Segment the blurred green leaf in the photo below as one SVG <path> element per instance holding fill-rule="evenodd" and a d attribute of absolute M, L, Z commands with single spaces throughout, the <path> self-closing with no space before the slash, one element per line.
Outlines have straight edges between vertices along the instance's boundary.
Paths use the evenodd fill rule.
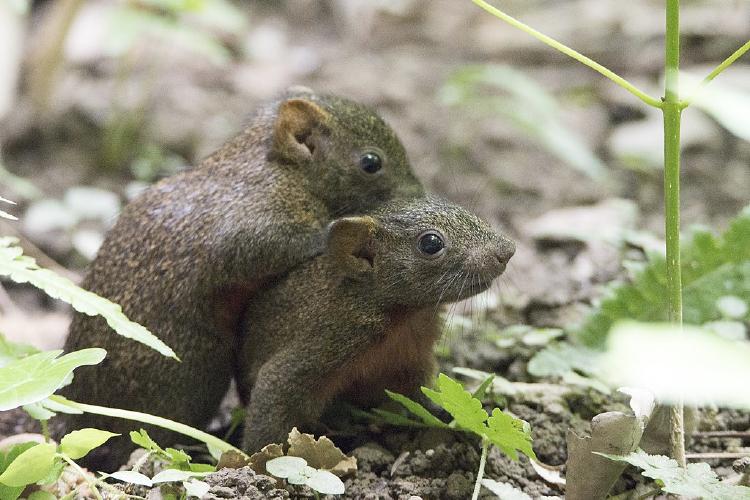
<path fill-rule="evenodd" d="M 606 167 L 590 148 L 561 121 L 561 115 L 554 97 L 533 80 L 521 72 L 508 66 L 492 65 L 480 65 L 465 67 L 453 74 L 441 89 L 440 94 L 443 102 L 450 105 L 460 105 L 481 116 L 496 115 L 506 118 L 519 129 L 535 139 L 552 154 L 573 168 L 594 179 L 603 179 L 606 173 Z M 483 90 L 488 87 L 504 93 L 504 96 L 489 95 Z"/>
<path fill-rule="evenodd" d="M 676 461 L 668 457 L 660 455 L 649 455 L 641 449 L 626 456 L 620 456 L 597 453 L 609 459 L 628 463 L 642 470 L 642 475 L 655 479 L 661 483 L 661 489 L 665 492 L 689 498 L 700 498 L 714 500 L 735 500 L 750 499 L 750 488 L 722 482 L 706 463 L 689 463 L 686 468 L 680 467 Z"/>
<path fill-rule="evenodd" d="M 685 323 L 697 325 L 723 318 L 717 303 L 722 297 L 733 296 L 750 304 L 750 206 L 742 211 L 722 236 L 716 236 L 707 229 L 696 228 L 684 242 L 681 252 L 683 295 L 683 318 Z M 668 308 L 666 265 L 664 255 L 651 254 L 648 264 L 637 271 L 631 283 L 611 285 L 606 296 L 580 328 L 573 331 L 576 338 L 588 345 L 598 347 L 602 346 L 612 325 L 618 320 L 627 319 L 642 321 L 666 321 Z"/>
<path fill-rule="evenodd" d="M 738 137 L 750 142 L 750 90 L 738 87 L 724 81 L 713 81 L 710 85 L 702 89 L 692 105 L 701 110 L 713 118 L 727 130 Z M 681 73 L 683 87 L 695 87 L 700 83 L 701 78 L 686 72 Z"/>
<path fill-rule="evenodd" d="M 49 270 L 40 268 L 33 258 L 23 255 L 23 250 L 17 245 L 18 239 L 0 236 L 0 276 L 6 276 L 17 283 L 29 283 L 45 292 L 50 296 L 64 301 L 70 304 L 76 311 L 93 316 L 98 315 L 102 316 L 110 327 L 124 337 L 132 339 L 142 343 L 166 356 L 177 359 L 175 353 L 165 344 L 147 329 L 139 324 L 131 321 L 124 315 L 120 306 L 91 292 L 82 289 L 69 280 Z"/>
<path fill-rule="evenodd" d="M 79 430 L 73 431 L 64 436 L 60 443 L 61 452 L 66 454 L 71 459 L 76 460 L 85 456 L 92 450 L 102 445 L 112 437 L 120 435 L 118 434 L 91 428 L 85 428 Z"/>
<path fill-rule="evenodd" d="M 13 361 L 0 368 L 0 411 L 5 411 L 44 400 L 60 388 L 66 381 L 75 368 L 86 365 L 95 365 L 102 361 L 106 354 L 105 350 L 97 348 L 89 348 L 67 354 L 58 358 L 63 350 L 46 351 Z"/>
<path fill-rule="evenodd" d="M 55 455 L 55 444 L 41 443 L 43 444 L 37 444 L 22 453 L 10 463 L 2 474 L 0 474 L 0 482 L 6 486 L 17 487 L 32 484 L 44 478 L 49 473 L 53 466 Z"/>

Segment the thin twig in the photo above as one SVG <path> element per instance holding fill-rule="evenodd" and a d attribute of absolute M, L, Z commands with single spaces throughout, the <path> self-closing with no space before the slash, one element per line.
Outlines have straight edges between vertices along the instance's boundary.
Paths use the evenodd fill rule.
<path fill-rule="evenodd" d="M 690 96 L 682 100 L 680 104 L 683 109 L 689 106 L 700 93 L 704 90 L 707 85 L 732 64 L 743 55 L 750 50 L 750 40 L 742 46 L 720 64 L 706 76 Z"/>
<path fill-rule="evenodd" d="M 653 107 L 661 109 L 663 104 L 661 100 L 655 98 L 649 95 L 624 78 L 597 62 L 560 42 L 540 32 L 489 4 L 483 0 L 471 0 L 477 5 L 486 11 L 510 25 L 522 31 L 535 38 L 541 42 L 557 50 L 583 64 L 604 76 L 637 97 L 645 103 Z"/>

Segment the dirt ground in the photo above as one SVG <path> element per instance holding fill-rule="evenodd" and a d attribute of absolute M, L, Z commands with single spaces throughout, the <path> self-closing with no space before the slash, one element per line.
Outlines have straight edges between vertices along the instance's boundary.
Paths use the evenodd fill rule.
<path fill-rule="evenodd" d="M 290 0 L 241 4 L 248 20 L 240 34 L 221 36 L 233 57 L 217 64 L 179 46 L 142 42 L 125 60 L 108 57 L 101 42 L 108 3 L 90 1 L 78 15 L 64 48 L 65 58 L 46 113 L 36 115 L 24 90 L 0 129 L 4 165 L 15 174 L 27 178 L 43 192 L 43 200 L 63 200 L 73 187 L 92 186 L 117 194 L 113 204 L 96 197 L 100 215 L 71 222 L 53 221 L 37 203 L 22 200 L 16 212 L 23 222 L 13 226 L 43 254 L 80 276 L 93 243 L 112 222 L 118 208 L 139 186 L 199 160 L 233 134 L 256 105 L 294 84 L 339 94 L 373 105 L 401 136 L 416 172 L 429 189 L 477 212 L 514 238 L 519 246 L 508 270 L 490 293 L 449 309 L 439 357 L 443 372 L 457 366 L 497 373 L 513 381 L 540 381 L 527 374 L 526 363 L 539 347 L 500 347 L 489 334 L 512 324 L 565 328 L 581 320 L 608 283 L 625 275 L 621 262 L 629 250 L 598 239 L 580 239 L 580 232 L 639 231 L 658 243 L 663 236 L 660 123 L 658 114 L 614 84 L 483 12 L 467 0 L 336 1 Z M 442 432 L 398 429 L 369 423 L 332 439 L 359 461 L 358 475 L 346 480 L 347 499 L 470 498 L 479 458 L 479 444 L 464 436 Z M 515 0 L 502 3 L 510 13 L 613 69 L 654 95 L 660 95 L 663 42 L 663 2 L 640 0 Z M 750 201 L 750 145 L 699 110 L 688 110 L 683 122 L 683 223 L 721 227 Z M 555 98 L 557 112 L 536 117 L 542 128 L 559 126 L 602 161 L 604 176 L 593 178 L 547 147 L 539 132 L 520 123 L 517 116 L 449 104 L 449 82 L 461 70 L 472 65 L 502 65 L 522 74 Z M 584 433 L 595 413 L 624 407 L 625 399 L 580 389 L 564 392 L 557 401 L 507 398 L 507 410 L 531 423 L 535 450 L 541 463 L 562 468 L 566 461 L 565 435 L 569 427 Z M 750 7 L 746 2 L 686 1 L 683 10 L 683 67 L 701 74 L 745 41 L 750 30 Z M 62 344 L 69 312 L 25 287 L 6 285 L 0 329 L 11 337 L 49 347 Z M 267 479 L 244 470 L 216 474 L 208 498 L 313 498 L 309 489 L 282 490 Z M 515 485 L 533 498 L 563 496 L 564 489 L 543 479 L 525 458 L 516 463 L 492 449 L 485 475 Z M 699 431 L 748 431 L 749 416 L 734 412 L 703 412 L 699 418 Z M 689 451 L 747 450 L 750 439 L 697 438 L 689 442 Z M 27 430 L 16 412 L 0 417 L 0 436 Z M 721 77 L 746 88 L 750 64 L 739 64 Z M 528 86 L 504 91 L 484 83 L 480 95 L 517 98 Z M 621 493 L 638 481 L 636 473 L 625 475 L 615 488 Z M 33 48 L 40 27 L 33 23 L 28 44 Z M 729 472 L 731 460 L 711 464 Z M 9 301 L 24 312 L 9 314 Z"/>

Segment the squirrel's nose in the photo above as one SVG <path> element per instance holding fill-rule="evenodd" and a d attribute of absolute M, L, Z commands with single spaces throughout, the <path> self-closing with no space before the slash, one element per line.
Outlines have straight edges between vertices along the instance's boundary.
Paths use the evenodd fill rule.
<path fill-rule="evenodd" d="M 504 270 L 504 268 L 507 264 L 515 252 L 515 243 L 511 240 L 507 238 L 502 237 L 496 246 L 495 251 L 495 256 L 502 266 Z"/>

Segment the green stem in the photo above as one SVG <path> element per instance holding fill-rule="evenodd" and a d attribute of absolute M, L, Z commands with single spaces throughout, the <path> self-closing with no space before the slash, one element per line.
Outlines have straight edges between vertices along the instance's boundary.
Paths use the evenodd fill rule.
<path fill-rule="evenodd" d="M 49 431 L 49 427 L 48 420 L 42 420 L 40 421 L 42 434 L 46 443 L 49 443 L 51 439 L 51 436 Z"/>
<path fill-rule="evenodd" d="M 526 33 L 547 45 L 557 50 L 596 71 L 637 97 L 645 103 L 656 108 L 662 108 L 663 102 L 649 95 L 616 73 L 584 55 L 554 39 L 540 32 L 489 4 L 483 0 L 471 0 L 477 5 L 486 11 L 510 25 Z"/>
<path fill-rule="evenodd" d="M 153 425 L 173 431 L 187 436 L 202 442 L 223 452 L 232 450 L 245 455 L 242 451 L 214 436 L 207 433 L 183 424 L 164 418 L 144 413 L 127 410 L 104 407 L 80 403 L 69 400 L 60 396 L 50 396 L 49 399 L 72 408 L 86 412 L 101 415 L 126 419 Z"/>
<path fill-rule="evenodd" d="M 667 0 L 665 54 L 665 94 L 663 106 L 664 122 L 664 176 L 666 249 L 669 315 L 670 321 L 678 325 L 682 325 L 682 291 L 680 257 L 680 133 L 682 107 L 679 98 L 680 35 L 679 26 L 679 0 Z M 671 444 L 672 456 L 683 468 L 686 464 L 684 444 L 683 405 L 679 403 L 670 409 Z"/>
<path fill-rule="evenodd" d="M 486 464 L 486 460 L 490 443 L 488 439 L 482 437 L 482 448 L 479 467 L 477 474 L 477 477 L 471 500 L 477 500 L 481 489 L 481 482 L 483 477 Z"/>
<path fill-rule="evenodd" d="M 750 49 L 750 40 L 742 46 L 726 59 L 707 75 L 689 97 L 681 101 L 681 106 L 683 109 L 689 106 L 703 89 L 721 73 L 730 66 Z"/>
<path fill-rule="evenodd" d="M 96 486 L 94 481 L 90 480 L 89 475 L 81 469 L 81 467 L 74 461 L 64 454 L 58 454 L 56 455 L 69 464 L 81 477 L 85 481 L 95 498 L 99 500 L 103 500 Z"/>

